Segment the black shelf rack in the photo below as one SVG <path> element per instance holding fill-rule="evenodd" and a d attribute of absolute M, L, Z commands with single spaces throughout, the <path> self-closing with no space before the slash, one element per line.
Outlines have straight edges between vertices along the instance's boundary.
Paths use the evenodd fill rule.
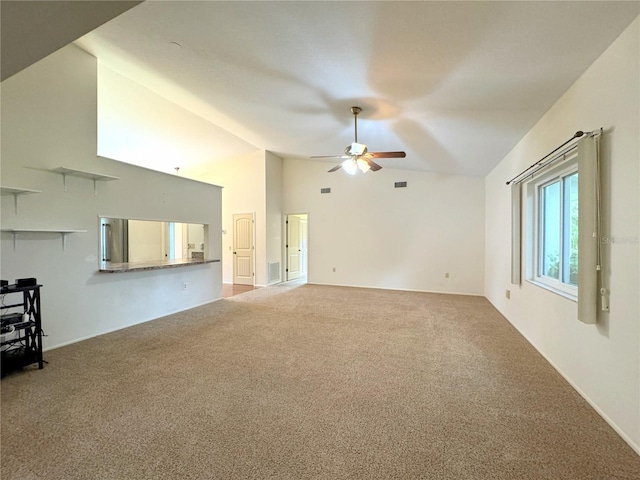
<path fill-rule="evenodd" d="M 0 342 L 1 356 L 1 376 L 3 377 L 10 372 L 32 364 L 37 363 L 39 370 L 43 368 L 41 312 L 40 295 L 41 284 L 21 287 L 3 287 L 0 293 L 4 299 L 11 299 L 14 294 L 22 293 L 22 301 L 18 303 L 0 304 L 2 326 L 9 325 L 13 327 L 14 332 L 3 336 Z M 22 320 L 25 313 L 28 320 Z"/>

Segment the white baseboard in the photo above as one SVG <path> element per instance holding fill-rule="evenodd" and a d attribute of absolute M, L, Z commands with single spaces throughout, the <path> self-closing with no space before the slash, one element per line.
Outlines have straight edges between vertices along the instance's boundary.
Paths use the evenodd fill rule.
<path fill-rule="evenodd" d="M 542 351 L 512 322 L 508 318 L 489 298 L 485 297 L 505 318 L 522 336 L 530 345 L 534 347 L 539 354 L 564 378 L 575 391 L 579 393 L 582 397 L 614 430 L 639 456 L 640 454 L 640 445 L 638 445 L 594 402 L 593 402 L 583 390 L 573 382 L 569 376 L 564 372 Z"/>
<path fill-rule="evenodd" d="M 441 294 L 452 295 L 475 296 L 484 297 L 484 295 L 480 293 L 455 292 L 443 291 L 428 290 L 424 290 L 401 288 L 395 288 L 375 286 L 354 285 L 348 284 L 340 284 L 324 283 L 308 281 L 307 283 L 311 285 L 333 286 L 338 287 L 356 288 L 373 289 L 383 290 L 412 292 L 421 293 L 426 293 Z"/>
<path fill-rule="evenodd" d="M 221 296 L 220 298 L 187 307 L 167 312 L 162 315 L 161 316 L 133 323 L 107 330 L 101 332 L 76 339 L 56 345 L 43 348 L 43 352 L 45 352 L 53 350 L 80 342 L 103 335 L 104 335 L 134 326 L 157 320 L 161 318 L 195 308 L 196 308 L 216 302 L 223 299 Z"/>

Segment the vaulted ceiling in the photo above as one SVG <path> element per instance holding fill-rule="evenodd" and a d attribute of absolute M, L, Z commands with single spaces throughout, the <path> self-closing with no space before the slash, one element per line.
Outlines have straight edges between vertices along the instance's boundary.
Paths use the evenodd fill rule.
<path fill-rule="evenodd" d="M 5 1 L 0 2 L 0 36 L 1 40 L 0 71 L 1 79 L 4 80 L 87 33 L 141 2 L 141 0 L 132 1 L 120 0 L 66 1 L 45 1 L 41 0 L 21 1 Z"/>
<path fill-rule="evenodd" d="M 381 160 L 382 166 L 480 176 L 490 171 L 640 12 L 638 2 L 589 1 L 511 2 L 346 2 L 275 2 L 145 1 L 78 40 L 77 44 L 97 57 L 101 65 L 140 84 L 215 128 L 215 134 L 194 137 L 188 120 L 171 127 L 176 148 L 191 148 L 193 155 L 180 161 L 205 164 L 245 152 L 249 148 L 267 149 L 283 157 L 340 154 L 353 139 L 353 119 L 348 108 L 354 104 L 364 108 L 359 118 L 359 140 L 373 150 L 405 150 L 408 158 Z M 135 125 L 125 122 L 128 131 L 113 137 L 136 143 Z M 596 128 L 592 125 L 574 125 L 566 132 L 557 132 L 559 142 L 580 129 Z M 147 145 L 154 118 L 149 118 L 141 137 Z M 152 156 L 147 167 L 154 168 Z"/>

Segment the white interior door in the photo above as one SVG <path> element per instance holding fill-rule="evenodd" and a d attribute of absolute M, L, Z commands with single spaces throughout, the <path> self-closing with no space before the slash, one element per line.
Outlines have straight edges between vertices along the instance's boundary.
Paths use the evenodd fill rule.
<path fill-rule="evenodd" d="M 289 215 L 287 218 L 287 242 L 286 246 L 287 254 L 287 281 L 298 278 L 301 274 L 300 270 L 301 266 L 300 257 L 301 259 L 300 230 L 300 218 L 296 215 Z"/>
<path fill-rule="evenodd" d="M 253 220 L 253 214 L 233 214 L 233 284 L 254 285 L 254 257 L 253 253 L 254 249 L 253 241 L 254 237 Z"/>

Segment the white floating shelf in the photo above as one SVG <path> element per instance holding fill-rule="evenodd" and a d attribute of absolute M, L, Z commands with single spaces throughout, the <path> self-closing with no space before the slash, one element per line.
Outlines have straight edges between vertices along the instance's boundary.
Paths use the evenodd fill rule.
<path fill-rule="evenodd" d="M 22 188 L 11 187 L 5 186 L 0 187 L 0 188 L 3 195 L 7 195 L 11 194 L 12 195 L 29 194 L 42 193 L 41 191 L 37 190 Z"/>
<path fill-rule="evenodd" d="M 113 176 L 100 173 L 91 172 L 68 168 L 66 167 L 59 167 L 52 170 L 57 173 L 85 178 L 98 181 L 105 181 L 118 180 L 121 178 Z"/>
<path fill-rule="evenodd" d="M 23 228 L 19 229 L 3 229 L 0 231 L 11 233 L 13 236 L 13 247 L 15 251 L 16 245 L 16 238 L 18 234 L 22 233 L 61 234 L 62 236 L 62 243 L 63 251 L 65 248 L 65 240 L 67 234 L 76 233 L 86 233 L 88 230 L 64 229 L 30 229 Z"/>
<path fill-rule="evenodd" d="M 42 193 L 41 191 L 37 190 L 22 188 L 3 186 L 1 186 L 0 189 L 2 195 L 13 195 L 14 197 L 15 214 L 17 215 L 18 211 L 18 195 L 33 194 Z"/>
<path fill-rule="evenodd" d="M 63 178 L 64 191 L 67 192 L 66 176 L 72 176 L 90 179 L 94 181 L 94 195 L 97 195 L 97 181 L 109 181 L 120 180 L 119 177 L 99 173 L 80 170 L 64 167 L 59 167 L 51 170 L 53 172 L 61 174 Z"/>
<path fill-rule="evenodd" d="M 86 233 L 88 230 L 66 229 L 31 229 L 22 228 L 18 229 L 1 229 L 5 232 L 16 233 Z"/>

